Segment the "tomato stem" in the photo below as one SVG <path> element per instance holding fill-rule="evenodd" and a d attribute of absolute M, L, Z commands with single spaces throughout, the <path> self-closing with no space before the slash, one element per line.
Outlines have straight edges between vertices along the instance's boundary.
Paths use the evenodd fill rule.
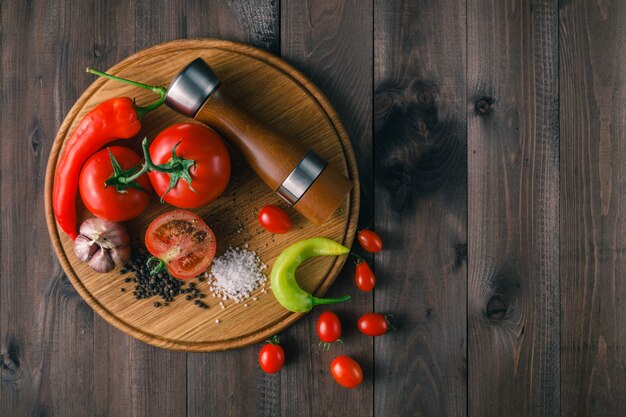
<path fill-rule="evenodd" d="M 145 262 L 149 269 L 152 262 L 156 262 L 156 265 L 150 271 L 150 275 L 155 275 L 162 271 L 166 268 L 166 264 L 165 263 L 162 259 L 152 256 Z"/>
<path fill-rule="evenodd" d="M 101 77 L 124 83 L 151 91 L 161 97 L 158 100 L 151 104 L 143 107 L 135 105 L 135 109 L 137 112 L 138 118 L 141 120 L 145 114 L 159 107 L 166 100 L 167 91 L 164 86 L 154 86 L 119 77 L 100 71 L 89 66 L 86 71 L 91 74 L 97 75 Z"/>
<path fill-rule="evenodd" d="M 280 343 L 280 339 L 278 335 L 273 335 L 265 342 L 268 344 L 274 344 L 279 345 Z"/>
<path fill-rule="evenodd" d="M 147 138 L 142 139 L 142 149 L 145 162 L 140 170 L 115 174 L 104 183 L 108 185 L 130 184 L 147 172 L 152 171 L 167 173 L 170 178 L 170 182 L 169 187 L 161 197 L 161 201 L 165 195 L 176 186 L 180 179 L 185 180 L 192 191 L 196 192 L 192 186 L 192 180 L 190 170 L 196 167 L 196 161 L 189 159 L 184 159 L 176 154 L 176 150 L 182 141 L 178 142 L 172 149 L 172 158 L 166 163 L 158 165 L 153 162 L 150 155 Z"/>
<path fill-rule="evenodd" d="M 365 259 L 359 255 L 352 252 L 349 255 L 355 258 L 355 260 L 354 264 L 357 265 L 361 263 L 365 262 Z"/>
<path fill-rule="evenodd" d="M 383 316 L 388 325 L 389 329 L 394 332 L 398 331 L 397 330 L 397 328 L 393 325 L 394 321 L 394 318 L 392 314 L 388 313 L 386 314 L 383 315 Z"/>

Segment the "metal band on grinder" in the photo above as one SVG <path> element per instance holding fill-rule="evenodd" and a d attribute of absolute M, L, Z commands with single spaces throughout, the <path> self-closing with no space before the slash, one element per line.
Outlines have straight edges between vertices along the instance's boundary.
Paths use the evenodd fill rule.
<path fill-rule="evenodd" d="M 288 203 L 292 205 L 296 204 L 323 171 L 328 163 L 317 155 L 313 151 L 309 150 L 281 185 L 276 192 L 281 197 Z"/>

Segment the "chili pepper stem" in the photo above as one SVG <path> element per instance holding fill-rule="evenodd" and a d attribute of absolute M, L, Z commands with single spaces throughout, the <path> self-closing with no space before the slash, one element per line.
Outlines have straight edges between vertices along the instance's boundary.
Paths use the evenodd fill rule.
<path fill-rule="evenodd" d="M 338 303 L 348 301 L 351 297 L 348 295 L 345 296 L 337 298 L 321 298 L 312 297 L 312 303 L 314 306 L 317 305 L 322 305 Z"/>
<path fill-rule="evenodd" d="M 149 90 L 160 96 L 160 99 L 150 105 L 143 107 L 135 105 L 135 107 L 139 119 L 142 119 L 145 114 L 159 107 L 166 100 L 167 91 L 165 87 L 161 86 L 154 86 L 126 79 L 109 74 L 90 67 L 85 70 L 89 73 L 109 79 L 125 83 L 137 87 Z"/>

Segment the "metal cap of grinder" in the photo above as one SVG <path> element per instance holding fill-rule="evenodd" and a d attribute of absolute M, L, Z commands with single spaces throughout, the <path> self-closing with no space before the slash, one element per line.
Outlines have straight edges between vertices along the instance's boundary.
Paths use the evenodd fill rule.
<path fill-rule="evenodd" d="M 176 111 L 206 124 L 215 129 L 237 148 L 252 168 L 269 187 L 299 212 L 316 225 L 322 224 L 342 202 L 352 187 L 352 182 L 336 170 L 314 152 L 305 148 L 301 144 L 258 120 L 252 115 L 236 106 L 227 93 L 219 78 L 204 60 L 198 58 L 185 67 L 174 79 L 169 87 L 165 103 Z"/>
<path fill-rule="evenodd" d="M 178 74 L 171 83 L 166 96 L 165 102 L 169 107 L 178 112 L 189 117 L 195 117 L 196 113 L 215 90 L 221 85 L 221 81 L 203 59 L 199 58 L 193 61 Z"/>

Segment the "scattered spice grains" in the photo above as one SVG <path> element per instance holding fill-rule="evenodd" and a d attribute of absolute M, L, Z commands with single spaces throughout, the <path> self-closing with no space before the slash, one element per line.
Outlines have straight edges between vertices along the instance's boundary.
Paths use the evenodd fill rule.
<path fill-rule="evenodd" d="M 267 281 L 267 278 L 263 272 L 267 267 L 260 259 L 255 252 L 237 247 L 235 248 L 230 248 L 222 255 L 214 260 L 209 274 L 210 280 L 209 284 L 212 291 L 215 295 L 223 300 L 231 299 L 238 303 L 250 297 L 250 294 Z"/>
<path fill-rule="evenodd" d="M 131 294 L 138 300 L 144 299 L 159 295 L 163 302 L 153 302 L 154 308 L 166 307 L 179 294 L 186 294 L 185 299 L 189 301 L 193 300 L 194 304 L 200 308 L 204 309 L 208 308 L 208 304 L 198 299 L 205 297 L 196 286 L 196 282 L 190 282 L 186 283 L 170 276 L 167 272 L 161 272 L 157 274 L 151 274 L 146 262 L 150 256 L 144 248 L 135 251 L 129 262 L 119 274 L 131 272 L 134 276 L 124 278 L 124 283 L 134 283 L 135 287 Z M 121 293 L 127 290 L 124 288 L 120 288 Z"/>

